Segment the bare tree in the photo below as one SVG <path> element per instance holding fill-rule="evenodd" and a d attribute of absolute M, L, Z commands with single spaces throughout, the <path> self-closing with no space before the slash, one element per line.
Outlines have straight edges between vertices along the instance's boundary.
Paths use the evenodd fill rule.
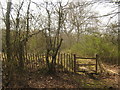
<path fill-rule="evenodd" d="M 53 33 L 51 26 L 52 22 L 51 15 L 54 13 L 52 12 L 48 9 L 48 2 L 44 3 L 46 4 L 46 9 L 45 7 L 47 14 L 48 20 L 47 25 L 48 29 L 45 30 L 46 45 L 46 60 L 47 66 L 49 70 L 50 73 L 54 73 L 55 71 L 56 57 L 59 49 L 60 49 L 62 42 L 63 39 L 60 37 L 61 27 L 62 29 L 62 25 L 63 21 L 62 23 L 63 17 L 63 8 L 60 1 L 58 4 L 57 2 L 58 10 L 55 6 L 52 8 L 57 10 L 55 11 L 58 16 L 57 18 L 58 22 L 56 27 L 58 28 L 54 28 L 55 30 L 53 34 L 52 31 Z M 52 61 L 50 62 L 49 58 L 48 58 L 51 54 L 52 58 Z"/>
<path fill-rule="evenodd" d="M 65 24 L 64 27 L 64 31 L 68 37 L 69 39 L 69 34 L 72 34 L 73 31 L 75 35 L 76 33 L 76 42 L 78 43 L 80 39 L 80 35 L 86 33 L 90 33 L 95 31 L 96 29 L 97 31 L 97 27 L 99 22 L 99 20 L 91 17 L 98 15 L 97 14 L 91 11 L 92 5 L 95 3 L 91 3 L 84 1 L 77 1 L 79 2 L 69 3 L 66 8 L 66 13 L 67 13 L 65 21 L 67 23 L 63 23 Z M 88 8 L 89 6 L 89 10 Z"/>
<path fill-rule="evenodd" d="M 11 78 L 11 72 L 12 68 L 11 63 L 12 65 L 11 60 L 11 48 L 10 39 L 11 41 L 10 36 L 10 19 L 11 5 L 12 5 L 11 0 L 9 0 L 7 3 L 7 7 L 6 18 L 5 22 L 6 28 L 6 49 L 7 59 L 6 63 L 7 67 L 4 72 L 5 74 L 6 72 L 6 82 L 4 82 L 6 86 L 8 86 L 10 82 Z"/>

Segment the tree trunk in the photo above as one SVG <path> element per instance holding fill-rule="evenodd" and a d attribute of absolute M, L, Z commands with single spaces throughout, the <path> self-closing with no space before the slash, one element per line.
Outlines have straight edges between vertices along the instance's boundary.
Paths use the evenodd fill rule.
<path fill-rule="evenodd" d="M 22 71 L 24 68 L 24 45 L 21 41 L 19 44 L 19 53 L 18 51 L 19 55 L 19 67 Z"/>
<path fill-rule="evenodd" d="M 6 65 L 7 67 L 4 72 L 4 73 L 8 74 L 6 76 L 6 78 L 5 86 L 8 86 L 11 80 L 11 63 L 12 65 L 11 60 L 11 51 L 10 38 L 10 18 L 11 4 L 12 4 L 11 1 L 9 1 L 7 2 L 7 6 L 6 19 L 6 23 L 5 21 L 6 27 L 6 52 L 7 56 Z"/>

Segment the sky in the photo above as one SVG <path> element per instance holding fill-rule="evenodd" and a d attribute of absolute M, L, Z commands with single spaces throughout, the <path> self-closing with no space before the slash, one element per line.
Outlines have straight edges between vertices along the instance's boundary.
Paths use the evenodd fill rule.
<path fill-rule="evenodd" d="M 105 15 L 110 13 L 114 10 L 116 10 L 117 13 L 118 9 L 118 6 L 112 3 L 103 2 L 101 3 L 96 3 L 94 6 L 93 5 L 91 10 L 98 13 L 99 15 L 97 16 L 100 16 Z M 109 22 L 109 18 L 112 16 L 106 16 L 108 17 L 99 18 L 104 25 L 105 25 Z M 0 1 L 3 7 L 6 8 L 6 2 L 9 0 L 2 0 Z M 111 19 L 111 22 L 117 21 L 118 19 L 118 15 L 115 16 L 115 17 Z M 23 0 L 12 0 L 13 3 L 18 3 Z M 37 3 L 39 3 L 43 1 L 44 0 L 31 0 Z M 45 0 L 47 1 L 51 1 L 55 2 L 58 1 L 58 0 Z M 1 16 L 2 16 L 0 12 L 0 22 L 2 22 L 1 20 Z M 70 0 L 69 1 L 79 1 L 81 0 Z M 32 5 L 31 8 L 35 8 L 36 7 Z M 67 0 L 63 0 L 62 1 L 67 2 L 68 0 Z M 89 1 L 93 1 L 91 0 L 86 0 Z M 26 1 L 28 0 L 24 0 Z M 96 0 L 92 0 L 94 1 Z M 97 0 L 99 1 L 101 0 L 99 0 Z M 0 11 L 1 13 L 1 9 Z M 2 23 L 0 25 L 1 26 Z M 59 1 L 61 1 L 61 0 L 60 0 Z M 105 0 L 102 0 L 103 1 Z"/>

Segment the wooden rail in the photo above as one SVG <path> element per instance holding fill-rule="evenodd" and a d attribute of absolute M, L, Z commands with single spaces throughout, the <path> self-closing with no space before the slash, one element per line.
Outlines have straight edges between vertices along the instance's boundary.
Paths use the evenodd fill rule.
<path fill-rule="evenodd" d="M 95 58 L 88 58 L 80 57 L 76 57 L 76 59 L 97 59 Z"/>
<path fill-rule="evenodd" d="M 92 66 L 97 64 L 77 64 L 77 66 Z"/>
<path fill-rule="evenodd" d="M 94 65 L 95 67 L 95 71 L 97 74 L 98 66 L 98 55 L 96 53 L 96 57 L 92 58 L 80 57 L 79 57 L 75 55 L 74 56 L 74 71 L 76 74 L 77 70 L 76 71 L 77 68 L 75 67 L 80 66 L 93 66 Z M 77 64 L 77 59 L 95 59 L 96 60 L 95 63 L 96 64 Z M 82 71 L 81 70 L 81 72 L 82 72 Z"/>

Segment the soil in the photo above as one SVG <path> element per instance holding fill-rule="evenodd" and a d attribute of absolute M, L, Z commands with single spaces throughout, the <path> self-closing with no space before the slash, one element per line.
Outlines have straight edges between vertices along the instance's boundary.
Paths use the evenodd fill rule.
<path fill-rule="evenodd" d="M 54 75 L 49 75 L 45 73 L 41 73 L 40 70 L 38 71 L 31 72 L 27 72 L 20 74 L 21 73 L 17 74 L 14 74 L 14 78 L 13 79 L 7 88 L 118 88 L 119 84 L 118 86 L 118 79 L 120 80 L 119 74 L 113 74 L 109 75 L 105 74 L 95 74 L 83 72 L 81 73 L 64 72 L 58 72 Z M 110 70 L 112 70 L 117 73 L 118 73 L 118 68 L 120 67 L 116 66 L 109 66 L 108 64 L 107 68 Z"/>

